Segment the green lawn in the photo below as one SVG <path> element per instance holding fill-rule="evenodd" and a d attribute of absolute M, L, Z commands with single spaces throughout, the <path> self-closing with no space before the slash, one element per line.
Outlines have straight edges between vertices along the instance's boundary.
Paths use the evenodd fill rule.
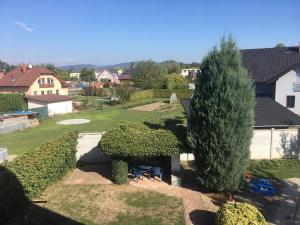
<path fill-rule="evenodd" d="M 154 192 L 145 191 L 132 186 L 124 185 L 62 185 L 56 184 L 44 193 L 43 199 L 47 200 L 47 203 L 32 206 L 26 213 L 28 224 L 34 225 L 38 225 L 42 224 L 47 225 L 53 224 L 60 225 L 94 225 L 98 224 L 109 225 L 158 225 L 162 224 L 167 225 L 183 225 L 183 210 L 181 200 L 174 197 L 169 197 L 165 195 Z"/>
<path fill-rule="evenodd" d="M 272 178 L 277 179 L 296 178 L 300 178 L 300 160 L 294 159 L 278 159 L 276 160 L 251 160 L 250 164 L 249 169 L 252 172 L 254 176 L 259 177 Z"/>
<path fill-rule="evenodd" d="M 0 147 L 8 147 L 8 153 L 19 155 L 31 148 L 39 145 L 43 142 L 59 136 L 68 131 L 77 130 L 80 132 L 97 132 L 106 131 L 115 126 L 118 122 L 123 120 L 144 122 L 145 121 L 153 123 L 162 123 L 165 119 L 179 117 L 185 119 L 181 105 L 179 104 L 163 112 L 156 111 L 152 112 L 147 112 L 129 111 L 125 109 L 130 107 L 163 100 L 164 99 L 147 99 L 120 105 L 106 107 L 102 110 L 87 110 L 59 116 L 42 121 L 40 125 L 37 127 L 13 133 L 0 136 Z M 83 118 L 90 119 L 92 123 L 72 126 L 60 125 L 56 124 L 56 122 L 66 119 L 71 119 L 74 118 Z"/>

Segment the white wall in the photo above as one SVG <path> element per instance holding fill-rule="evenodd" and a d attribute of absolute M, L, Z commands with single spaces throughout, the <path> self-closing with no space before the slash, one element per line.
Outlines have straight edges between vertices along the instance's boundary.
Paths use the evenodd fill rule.
<path fill-rule="evenodd" d="M 286 102 L 287 98 L 288 95 L 295 96 L 295 108 L 289 108 L 289 109 L 297 114 L 300 114 L 300 90 L 299 92 L 295 92 L 293 86 L 293 84 L 298 82 L 299 85 L 300 83 L 300 67 L 296 68 L 297 69 L 292 70 L 285 75 L 281 77 L 276 81 L 276 85 L 275 100 L 276 101 L 281 104 L 281 105 L 286 106 Z"/>
<path fill-rule="evenodd" d="M 253 137 L 251 141 L 250 152 L 250 159 L 271 159 L 282 158 L 283 154 L 284 148 L 290 148 L 297 138 L 298 136 L 298 128 L 290 128 L 288 129 L 255 129 L 254 132 Z M 195 160 L 193 154 L 180 154 L 180 160 L 187 161 Z M 283 138 L 286 137 L 286 139 Z"/>
<path fill-rule="evenodd" d="M 73 108 L 72 103 L 72 101 L 62 101 L 64 102 L 48 103 L 48 110 L 49 116 L 52 116 L 58 114 L 63 114 L 72 112 Z"/>

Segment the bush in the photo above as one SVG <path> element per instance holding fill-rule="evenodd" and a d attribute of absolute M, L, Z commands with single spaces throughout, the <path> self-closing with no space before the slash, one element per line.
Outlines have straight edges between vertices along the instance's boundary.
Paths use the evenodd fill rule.
<path fill-rule="evenodd" d="M 105 133 L 99 143 L 99 146 L 103 153 L 115 157 L 141 157 L 164 156 L 171 156 L 180 154 L 180 150 L 182 149 L 182 145 L 176 136 L 170 131 L 161 129 L 153 130 L 141 123 L 131 122 L 121 122 L 117 127 Z"/>
<path fill-rule="evenodd" d="M 188 82 L 187 78 L 186 78 L 181 75 L 175 74 L 171 74 L 167 76 L 165 82 L 165 88 L 170 90 L 177 89 L 187 89 L 188 87 Z"/>
<path fill-rule="evenodd" d="M 171 93 L 175 93 L 178 99 L 185 98 L 189 98 L 193 95 L 194 91 L 195 90 L 187 89 L 176 89 L 172 90 L 164 89 L 153 89 L 153 97 L 156 98 L 171 98 L 169 97 L 173 94 Z"/>
<path fill-rule="evenodd" d="M 235 203 L 231 204 L 225 204 L 218 210 L 216 218 L 216 224 L 219 225 L 267 225 L 267 223 L 265 219 L 262 214 L 258 211 L 258 209 L 251 205 L 246 203 Z"/>
<path fill-rule="evenodd" d="M 112 175 L 113 181 L 117 184 L 124 184 L 128 183 L 128 163 L 126 159 L 124 158 L 116 157 L 112 159 Z"/>
<path fill-rule="evenodd" d="M 76 163 L 76 152 L 77 138 L 78 136 L 76 132 L 71 132 L 73 133 L 68 133 L 57 139 L 50 141 L 44 143 L 35 149 L 25 152 L 23 156 L 8 164 L 7 168 L 14 173 L 24 187 L 26 194 L 31 198 L 37 197 L 51 184 L 61 179 L 66 173 L 71 168 L 75 167 Z"/>
<path fill-rule="evenodd" d="M 177 98 L 189 98 L 193 95 L 194 91 L 195 90 L 187 89 L 175 89 L 171 90 L 165 89 L 150 89 L 148 90 L 136 91 L 130 96 L 130 100 L 133 101 L 149 98 L 170 98 L 173 92 L 174 93 L 176 94 Z"/>
<path fill-rule="evenodd" d="M 4 216 L 3 220 L 7 220 L 13 217 L 15 211 L 5 210 L 8 209 L 15 208 L 15 210 L 20 211 L 24 208 L 24 203 L 25 199 L 15 197 L 15 193 L 24 193 L 25 196 L 29 198 L 34 198 L 39 197 L 48 186 L 61 179 L 70 169 L 75 167 L 76 163 L 76 157 L 77 133 L 75 132 L 65 134 L 61 137 L 51 141 L 46 142 L 35 149 L 27 152 L 23 155 L 12 162 L 8 163 L 4 166 L 0 167 L 0 212 L 7 212 Z M 0 219 L 0 224 L 4 224 L 1 221 Z"/>
<path fill-rule="evenodd" d="M 27 103 L 23 94 L 0 94 L 0 112 L 7 112 L 19 110 L 26 110 L 27 108 Z"/>
<path fill-rule="evenodd" d="M 130 97 L 130 101 L 134 101 L 148 98 L 153 98 L 153 89 L 149 89 L 147 90 L 135 91 Z"/>
<path fill-rule="evenodd" d="M 126 83 L 121 83 L 116 89 L 116 93 L 120 98 L 121 103 L 125 103 L 125 102 L 129 101 L 130 97 L 134 92 L 135 91 L 134 87 L 131 86 L 131 84 L 124 82 Z"/>

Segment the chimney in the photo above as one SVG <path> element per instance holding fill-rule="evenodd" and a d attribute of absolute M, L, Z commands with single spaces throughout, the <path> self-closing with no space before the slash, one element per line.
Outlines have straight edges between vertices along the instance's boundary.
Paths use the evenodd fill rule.
<path fill-rule="evenodd" d="M 27 65 L 23 63 L 23 64 L 20 65 L 21 72 L 25 73 L 27 70 Z"/>

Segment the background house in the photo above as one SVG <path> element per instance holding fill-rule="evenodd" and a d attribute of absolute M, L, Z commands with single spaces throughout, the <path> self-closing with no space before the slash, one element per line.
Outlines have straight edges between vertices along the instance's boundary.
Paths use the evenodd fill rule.
<path fill-rule="evenodd" d="M 117 74 L 113 73 L 106 69 L 102 69 L 104 70 L 96 71 L 95 72 L 96 80 L 99 82 L 108 82 L 114 84 L 118 84 L 119 82 L 119 80 Z"/>
<path fill-rule="evenodd" d="M 251 75 L 255 83 L 256 96 L 267 96 L 289 109 L 297 114 L 300 114 L 300 46 L 298 47 L 287 47 L 273 48 L 253 49 L 241 50 L 243 63 Z"/>
<path fill-rule="evenodd" d="M 185 77 L 189 76 L 190 75 L 191 77 L 196 76 L 196 74 L 201 70 L 198 68 L 186 68 L 181 70 L 181 75 Z"/>
<path fill-rule="evenodd" d="M 62 82 L 55 76 L 53 71 L 51 71 L 44 67 L 27 65 L 23 63 L 21 66 L 11 71 L 4 75 L 0 82 L 0 93 L 8 93 L 19 92 L 23 93 L 27 96 L 33 95 L 35 96 L 40 95 L 51 94 L 68 95 L 68 89 L 63 87 Z"/>
<path fill-rule="evenodd" d="M 73 78 L 80 79 L 80 72 L 72 72 L 69 74 L 70 78 Z"/>

